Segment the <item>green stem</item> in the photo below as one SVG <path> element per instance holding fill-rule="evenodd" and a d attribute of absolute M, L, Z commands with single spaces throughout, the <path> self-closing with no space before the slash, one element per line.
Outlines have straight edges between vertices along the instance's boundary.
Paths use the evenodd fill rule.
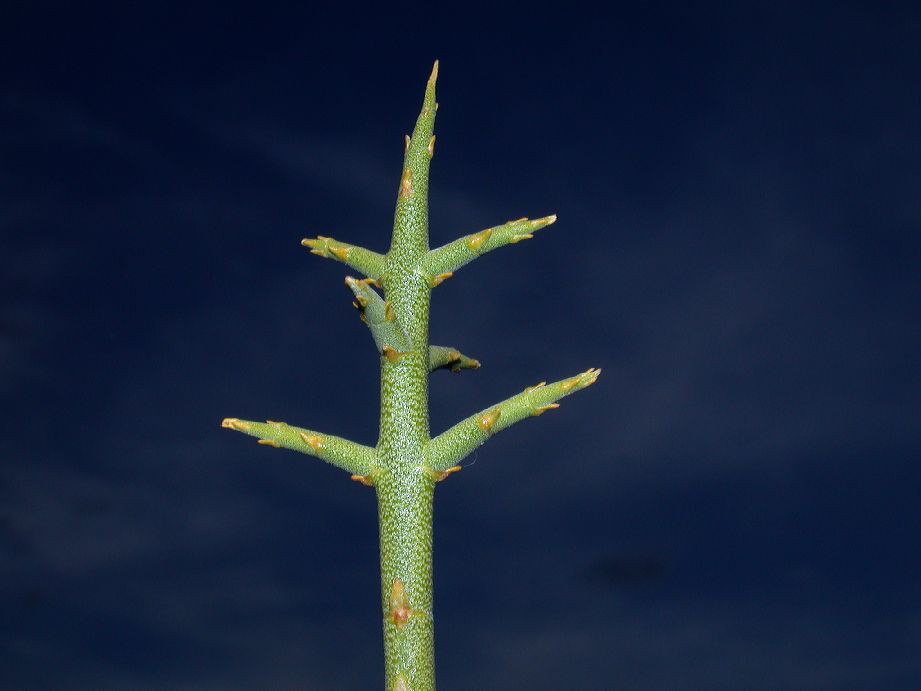
<path fill-rule="evenodd" d="M 389 471 L 376 483 L 380 532 L 381 568 L 381 593 L 385 655 L 386 689 L 434 690 L 434 647 L 432 557 L 432 504 L 435 480 L 414 467 L 406 472 Z"/>
<path fill-rule="evenodd" d="M 384 627 L 386 690 L 434 691 L 434 629 L 432 615 L 432 504 L 435 480 L 425 465 L 425 448 L 430 440 L 428 410 L 429 345 L 428 340 L 431 281 L 417 267 L 428 250 L 428 178 L 436 104 L 435 97 L 436 63 L 427 86 L 423 107 L 407 147 L 396 206 L 393 237 L 380 281 L 397 327 L 405 336 L 406 351 L 386 350 L 381 358 L 381 414 L 378 450 L 382 471 L 374 480 L 378 498 L 381 559 L 381 592 Z"/>
<path fill-rule="evenodd" d="M 532 220 L 519 219 L 475 233 L 431 251 L 429 247 L 427 194 L 430 161 L 434 153 L 435 84 L 439 67 L 436 61 L 426 89 L 423 106 L 411 137 L 407 136 L 403 170 L 398 193 L 391 246 L 386 255 L 323 236 L 301 241 L 313 254 L 339 261 L 368 276 L 365 280 L 345 279 L 380 354 L 381 372 L 380 436 L 376 448 L 281 422 L 261 423 L 233 418 L 224 419 L 222 426 L 257 437 L 261 445 L 295 450 L 321 459 L 352 474 L 352 479 L 376 487 L 380 530 L 381 596 L 385 652 L 386 691 L 435 691 L 432 559 L 432 509 L 435 484 L 460 469 L 459 462 L 492 435 L 520 421 L 559 407 L 556 401 L 595 382 L 600 372 L 596 368 L 546 386 L 543 382 L 457 423 L 433 440 L 430 436 L 428 406 L 428 376 L 433 369 L 477 369 L 480 363 L 454 349 L 429 345 L 429 315 L 431 290 L 459 268 L 488 251 L 531 238 L 533 232 L 556 221 L 555 215 Z M 370 285 L 384 289 L 383 299 Z"/>

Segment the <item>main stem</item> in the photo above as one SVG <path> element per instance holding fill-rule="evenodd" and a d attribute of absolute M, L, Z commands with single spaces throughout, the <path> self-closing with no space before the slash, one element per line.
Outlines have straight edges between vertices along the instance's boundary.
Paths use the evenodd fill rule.
<path fill-rule="evenodd" d="M 434 691 L 434 630 L 432 614 L 432 508 L 435 480 L 425 467 L 424 450 L 429 441 L 428 396 L 428 335 L 431 280 L 416 269 L 428 249 L 428 178 L 435 111 L 434 88 L 438 68 L 436 63 L 412 138 L 408 142 L 396 208 L 392 243 L 380 282 L 397 321 L 407 336 L 407 351 L 381 357 L 381 414 L 378 447 L 380 470 L 374 481 L 378 499 L 381 560 L 381 596 L 384 625 L 386 691 Z"/>
<path fill-rule="evenodd" d="M 453 275 L 454 271 L 483 253 L 533 237 L 533 232 L 554 223 L 556 215 L 530 220 L 524 217 L 468 235 L 429 251 L 427 194 L 430 161 L 434 154 L 435 84 L 438 71 L 437 60 L 427 85 L 423 106 L 411 137 L 407 135 L 404 163 L 398 194 L 391 247 L 385 255 L 322 236 L 301 240 L 311 253 L 339 260 L 360 271 L 367 279 L 345 278 L 381 355 L 381 401 L 380 434 L 376 448 L 282 422 L 224 419 L 221 425 L 259 438 L 259 444 L 296 450 L 322 459 L 350 473 L 353 479 L 376 488 L 379 511 L 381 569 L 381 597 L 385 647 L 386 691 L 433 691 L 435 687 L 432 567 L 432 509 L 435 484 L 461 468 L 456 464 L 494 434 L 522 420 L 559 407 L 557 401 L 594 383 L 601 371 L 595 368 L 550 384 L 542 382 L 461 421 L 431 440 L 428 415 L 428 378 L 430 369 L 478 368 L 479 362 L 446 347 L 430 348 L 428 338 L 431 289 Z M 373 283 L 383 289 L 385 300 L 369 286 Z"/>

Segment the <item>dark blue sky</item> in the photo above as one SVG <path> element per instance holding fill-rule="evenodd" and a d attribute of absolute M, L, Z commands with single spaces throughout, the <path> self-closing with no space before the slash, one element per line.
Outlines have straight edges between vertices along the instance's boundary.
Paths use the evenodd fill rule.
<path fill-rule="evenodd" d="M 223 4 L 78 8 L 19 1 L 0 10 L 0 396 L 5 430 L 0 439 L 0 686 L 18 689 L 367 689 L 382 683 L 374 493 L 313 458 L 267 449 L 218 427 L 223 416 L 279 419 L 374 444 L 378 417 L 377 357 L 343 283 L 344 266 L 308 255 L 298 241 L 319 233 L 386 250 L 405 134 L 413 125 L 432 60 L 442 60 L 431 201 L 433 246 L 510 218 L 558 213 L 561 220 L 531 241 L 498 251 L 461 270 L 433 296 L 432 339 L 482 360 L 480 371 L 432 376 L 432 432 L 531 384 L 602 366 L 600 382 L 550 414 L 495 437 L 437 492 L 435 574 L 438 684 L 445 689 L 893 689 L 921 687 L 921 115 L 921 13 L 913 3 L 609 5 L 605 14 L 490 9 L 365 11 Z"/>

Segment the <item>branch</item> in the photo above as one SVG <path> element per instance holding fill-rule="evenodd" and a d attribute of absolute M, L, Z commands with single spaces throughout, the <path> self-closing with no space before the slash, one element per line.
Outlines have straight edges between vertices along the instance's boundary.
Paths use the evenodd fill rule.
<path fill-rule="evenodd" d="M 447 368 L 456 373 L 462 369 L 477 369 L 481 366 L 479 361 L 465 356 L 456 349 L 438 346 L 429 346 L 429 370 L 430 372 L 443 368 Z"/>
<path fill-rule="evenodd" d="M 405 153 L 402 173 L 399 186 L 394 219 L 394 227 L 388 259 L 397 264 L 413 264 L 428 251 L 428 184 L 430 164 L 434 154 L 434 125 L 437 109 L 435 90 L 438 73 L 438 61 L 434 65 L 426 87 L 423 103 L 412 134 L 405 139 Z"/>
<path fill-rule="evenodd" d="M 269 421 L 262 423 L 231 418 L 226 418 L 222 421 L 221 426 L 260 438 L 258 443 L 278 448 L 286 448 L 319 458 L 356 476 L 370 476 L 377 467 L 377 454 L 375 449 L 342 438 L 292 426 L 286 423 Z"/>
<path fill-rule="evenodd" d="M 341 242 L 329 237 L 319 236 L 315 239 L 305 238 L 300 242 L 303 246 L 311 248 L 310 253 L 326 258 L 333 258 L 353 268 L 372 279 L 379 279 L 383 271 L 385 256 L 356 245 Z"/>
<path fill-rule="evenodd" d="M 354 304 L 361 314 L 362 321 L 368 326 L 379 352 L 384 353 L 388 348 L 399 353 L 407 350 L 407 339 L 402 329 L 396 320 L 395 314 L 391 306 L 371 287 L 369 279 L 357 280 L 352 277 L 346 277 L 345 282 L 355 295 L 355 300 Z"/>
<path fill-rule="evenodd" d="M 521 393 L 482 411 L 458 423 L 428 443 L 425 453 L 427 467 L 436 472 L 446 470 L 454 466 L 493 435 L 526 418 L 540 415 L 547 411 L 560 407 L 555 401 L 595 383 L 602 370 L 593 368 L 576 376 L 547 385 L 543 382 L 528 388 Z"/>
<path fill-rule="evenodd" d="M 533 237 L 533 232 L 552 224 L 557 220 L 556 214 L 533 220 L 526 218 L 519 219 L 466 236 L 428 252 L 422 260 L 422 268 L 430 277 L 452 273 L 481 255 L 509 244 L 513 244 Z"/>

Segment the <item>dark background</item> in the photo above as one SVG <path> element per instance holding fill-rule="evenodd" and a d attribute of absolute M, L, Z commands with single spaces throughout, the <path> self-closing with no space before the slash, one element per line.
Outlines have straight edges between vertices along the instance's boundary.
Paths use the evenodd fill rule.
<path fill-rule="evenodd" d="M 401 166 L 402 136 L 412 128 L 433 59 L 442 60 L 431 203 L 432 246 L 511 218 L 559 213 L 560 221 L 528 242 L 500 250 L 463 269 L 433 295 L 432 339 L 483 360 L 480 371 L 432 375 L 432 432 L 531 384 L 602 366 L 599 384 L 488 442 L 437 493 L 435 574 L 438 682 L 443 689 L 900 689 L 921 687 L 921 327 L 921 12 L 915 3 L 612 4 L 603 14 L 465 5 L 456 12 L 383 3 L 375 10 L 255 4 L 76 6 L 9 1 L 0 12 L 0 225 L 3 268 L 0 298 L 0 560 L 0 686 L 12 689 L 379 689 L 383 673 L 374 495 L 333 468 L 219 428 L 221 418 L 279 419 L 374 444 L 378 417 L 377 357 L 342 282 L 346 267 L 308 255 L 299 240 L 320 233 L 385 251 Z"/>

